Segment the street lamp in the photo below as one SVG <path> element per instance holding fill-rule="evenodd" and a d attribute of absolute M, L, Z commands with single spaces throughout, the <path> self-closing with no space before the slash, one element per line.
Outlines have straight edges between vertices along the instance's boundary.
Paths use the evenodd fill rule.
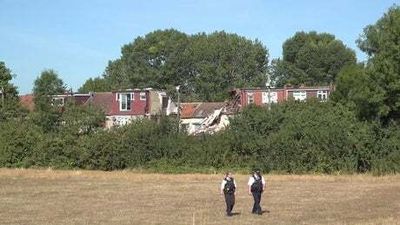
<path fill-rule="evenodd" d="M 177 110 L 178 126 L 178 132 L 180 132 L 180 85 L 178 85 L 177 87 L 176 85 L 177 97 L 177 108 L 178 106 Z"/>

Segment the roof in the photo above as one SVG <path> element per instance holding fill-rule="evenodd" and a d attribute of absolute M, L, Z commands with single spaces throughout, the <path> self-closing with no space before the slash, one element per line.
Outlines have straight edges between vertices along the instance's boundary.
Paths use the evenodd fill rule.
<path fill-rule="evenodd" d="M 103 109 L 106 115 L 110 115 L 110 114 L 112 110 L 112 104 L 114 96 L 112 92 L 95 92 L 97 93 L 93 93 L 91 98 L 84 104 L 86 105 L 90 104 L 92 105 L 100 108 Z"/>
<path fill-rule="evenodd" d="M 33 111 L 34 109 L 34 95 L 32 94 L 29 94 L 20 96 L 19 95 L 20 103 L 22 106 L 30 111 Z"/>
<path fill-rule="evenodd" d="M 281 91 L 285 90 L 289 91 L 308 90 L 330 90 L 334 87 L 330 86 L 306 86 L 302 85 L 298 86 L 287 86 L 289 85 L 282 87 L 279 88 L 275 87 L 271 87 L 270 90 L 273 91 Z M 230 93 L 234 93 L 238 91 L 238 90 L 247 91 L 265 91 L 269 90 L 265 87 L 254 87 L 252 88 L 240 88 L 231 90 Z"/>
<path fill-rule="evenodd" d="M 193 117 L 194 113 L 196 109 L 201 103 L 202 102 L 192 102 L 188 103 L 181 103 L 180 105 L 181 109 L 180 112 L 181 118 L 189 118 Z"/>
<path fill-rule="evenodd" d="M 77 105 L 82 105 L 86 103 L 91 96 L 90 94 L 74 94 L 73 96 L 74 100 Z"/>
<path fill-rule="evenodd" d="M 212 114 L 215 110 L 223 108 L 226 104 L 225 102 L 193 102 L 191 103 L 181 103 L 181 118 L 185 119 L 186 118 L 204 118 Z"/>

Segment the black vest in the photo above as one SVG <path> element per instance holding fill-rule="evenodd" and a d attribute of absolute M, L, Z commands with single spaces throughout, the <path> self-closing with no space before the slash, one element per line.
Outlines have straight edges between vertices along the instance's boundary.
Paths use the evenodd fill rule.
<path fill-rule="evenodd" d="M 263 189 L 262 178 L 260 175 L 257 180 L 253 175 L 254 181 L 254 182 L 251 186 L 251 192 L 263 192 Z"/>
<path fill-rule="evenodd" d="M 229 180 L 225 178 L 224 181 L 225 179 L 226 183 L 224 187 L 224 193 L 229 194 L 231 194 L 235 192 L 235 190 L 234 179 L 232 178 Z"/>

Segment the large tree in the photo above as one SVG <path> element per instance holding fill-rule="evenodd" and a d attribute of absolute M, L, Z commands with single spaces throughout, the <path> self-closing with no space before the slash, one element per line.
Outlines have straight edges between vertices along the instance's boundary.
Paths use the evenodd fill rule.
<path fill-rule="evenodd" d="M 334 96 L 334 100 L 338 101 L 345 102 L 355 108 L 361 119 L 375 120 L 379 120 L 385 124 L 391 121 L 400 119 L 400 36 L 400 6 L 392 6 L 375 24 L 366 26 L 363 33 L 357 41 L 359 48 L 369 56 L 366 66 L 348 67 L 342 71 L 337 80 L 337 90 Z"/>
<path fill-rule="evenodd" d="M 34 94 L 35 108 L 38 110 L 47 110 L 48 108 L 51 104 L 52 97 L 55 95 L 64 94 L 66 90 L 64 83 L 59 77 L 59 76 L 55 71 L 50 69 L 51 70 L 44 70 L 41 74 L 34 82 L 33 92 Z"/>
<path fill-rule="evenodd" d="M 371 82 L 373 82 L 375 91 L 377 96 L 380 96 L 382 104 L 379 105 L 377 116 L 386 122 L 392 119 L 396 120 L 400 120 L 400 6 L 392 6 L 375 24 L 365 27 L 363 33 L 357 42 L 361 50 L 368 54 L 369 58 L 367 67 Z"/>
<path fill-rule="evenodd" d="M 265 79 L 265 69 L 268 58 L 268 50 L 258 41 L 253 41 L 237 35 L 223 32 L 215 32 L 211 34 L 202 33 L 190 35 L 172 29 L 168 30 L 158 30 L 137 38 L 132 42 L 122 47 L 122 54 L 120 58 L 110 62 L 102 78 L 88 80 L 79 91 L 99 91 L 137 87 L 141 88 L 148 87 L 166 89 L 173 93 L 174 86 L 180 85 L 183 99 L 188 100 L 205 100 L 212 101 L 225 99 L 229 88 L 261 85 Z"/>
<path fill-rule="evenodd" d="M 344 66 L 349 65 L 353 65 L 356 63 L 356 59 L 354 51 L 344 45 L 340 40 L 336 39 L 334 35 L 326 33 L 318 33 L 313 31 L 311 32 L 298 32 L 292 37 L 285 41 L 283 45 L 283 59 L 278 59 L 273 61 L 272 66 L 273 72 L 272 76 L 273 80 L 277 86 L 282 86 L 286 84 L 299 85 L 299 84 L 312 85 L 328 85 L 333 83 L 337 75 Z"/>
<path fill-rule="evenodd" d="M 16 116 L 20 110 L 18 106 L 18 93 L 17 89 L 11 82 L 13 76 L 10 69 L 6 67 L 5 63 L 1 61 L 0 62 L 0 121 L 4 120 L 8 118 Z"/>
<path fill-rule="evenodd" d="M 249 87 L 262 86 L 266 79 L 265 71 L 268 60 L 268 51 L 258 40 L 252 41 L 240 36 L 223 32 L 215 32 L 208 35 L 204 33 L 200 33 L 192 36 L 190 46 L 187 52 L 185 59 L 189 59 L 189 74 L 186 74 L 185 80 L 181 81 L 187 93 L 193 99 L 197 99 L 210 101 L 226 99 L 229 89 L 237 87 Z"/>
<path fill-rule="evenodd" d="M 65 93 L 65 86 L 63 82 L 55 71 L 51 70 L 44 70 L 41 74 L 35 81 L 33 91 L 34 94 L 35 112 L 32 117 L 36 124 L 37 124 L 45 130 L 43 131 L 49 132 L 57 130 L 61 117 L 61 112 L 57 104 L 53 104 L 52 100 L 54 95 L 63 94 Z"/>

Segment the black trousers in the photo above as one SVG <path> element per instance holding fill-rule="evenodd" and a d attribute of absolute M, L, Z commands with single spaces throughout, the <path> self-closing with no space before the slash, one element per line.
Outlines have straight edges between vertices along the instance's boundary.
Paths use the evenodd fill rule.
<path fill-rule="evenodd" d="M 262 212 L 262 210 L 260 204 L 261 200 L 262 192 L 252 192 L 253 197 L 254 199 L 254 203 L 252 211 L 252 213 L 256 213 L 261 214 Z"/>
<path fill-rule="evenodd" d="M 225 198 L 226 206 L 226 211 L 227 215 L 230 215 L 233 209 L 235 202 L 235 197 L 234 193 L 226 193 L 224 194 Z"/>

